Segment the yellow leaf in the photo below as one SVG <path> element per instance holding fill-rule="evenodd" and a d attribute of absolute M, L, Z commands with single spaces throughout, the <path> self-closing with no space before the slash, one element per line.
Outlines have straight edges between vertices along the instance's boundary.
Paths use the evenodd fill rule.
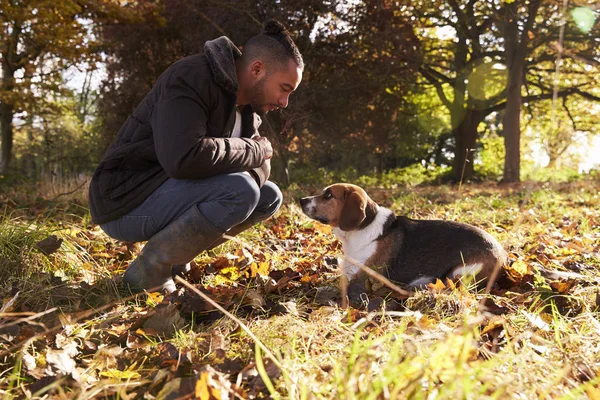
<path fill-rule="evenodd" d="M 422 328 L 427 329 L 435 326 L 439 323 L 436 320 L 427 316 L 423 315 L 419 320 L 418 318 L 418 325 Z"/>
<path fill-rule="evenodd" d="M 164 297 L 160 292 L 148 292 L 146 302 L 149 306 L 153 306 L 159 304 L 163 301 Z"/>
<path fill-rule="evenodd" d="M 241 273 L 238 267 L 232 266 L 231 267 L 223 268 L 220 272 L 221 275 L 227 276 L 230 280 L 234 281 L 240 278 L 241 277 Z"/>
<path fill-rule="evenodd" d="M 196 383 L 195 388 L 195 397 L 201 400 L 210 400 L 210 393 L 208 385 L 208 370 L 201 373 L 200 377 Z"/>
<path fill-rule="evenodd" d="M 332 227 L 329 225 L 322 224 L 320 223 L 315 223 L 314 226 L 315 231 L 326 234 L 330 234 L 332 231 Z"/>
<path fill-rule="evenodd" d="M 263 276 L 268 276 L 270 268 L 270 263 L 268 262 L 261 262 L 258 264 L 255 262 L 250 263 L 251 277 L 255 278 L 257 274 Z"/>
<path fill-rule="evenodd" d="M 256 262 L 252 262 L 249 267 L 250 267 L 251 275 L 252 278 L 256 277 L 256 276 L 258 272 L 258 267 Z"/>
<path fill-rule="evenodd" d="M 576 254 L 580 253 L 578 251 L 572 248 L 566 247 L 562 247 L 558 249 L 557 248 L 556 253 L 560 255 L 567 256 Z"/>
<path fill-rule="evenodd" d="M 499 327 L 502 327 L 504 322 L 504 318 L 496 318 L 491 320 L 485 328 L 481 331 L 480 335 L 483 335 Z"/>
<path fill-rule="evenodd" d="M 125 370 L 127 371 L 122 371 L 115 369 L 109 369 L 106 371 L 104 371 L 99 374 L 105 377 L 118 379 L 125 380 L 135 379 L 140 378 L 140 374 L 138 372 Z"/>
<path fill-rule="evenodd" d="M 260 262 L 258 266 L 258 273 L 263 276 L 268 276 L 270 268 L 270 263 L 268 262 Z"/>
<path fill-rule="evenodd" d="M 60 231 L 69 236 L 74 237 L 79 233 L 83 231 L 79 228 L 72 226 L 70 227 L 62 230 Z"/>
<path fill-rule="evenodd" d="M 505 267 L 506 270 L 510 276 L 515 280 L 520 280 L 525 276 L 531 273 L 530 265 L 519 259 L 513 263 L 509 266 Z"/>
<path fill-rule="evenodd" d="M 94 253 L 93 256 L 99 258 L 106 258 L 111 259 L 109 258 L 114 258 L 114 255 L 110 254 L 106 252 L 102 252 L 100 253 Z"/>
<path fill-rule="evenodd" d="M 591 386 L 587 386 L 585 390 L 590 400 L 600 400 L 600 389 Z"/>
<path fill-rule="evenodd" d="M 437 278 L 435 283 L 430 283 L 428 284 L 428 288 L 433 289 L 431 290 L 436 291 L 438 292 L 444 290 L 446 287 L 443 282 L 439 279 L 438 280 Z"/>
<path fill-rule="evenodd" d="M 214 387 L 214 381 L 210 378 L 209 371 L 205 371 L 201 373 L 200 377 L 196 383 L 195 388 L 195 397 L 201 400 L 209 400 L 214 398 L 218 399 L 222 398 L 220 389 Z"/>

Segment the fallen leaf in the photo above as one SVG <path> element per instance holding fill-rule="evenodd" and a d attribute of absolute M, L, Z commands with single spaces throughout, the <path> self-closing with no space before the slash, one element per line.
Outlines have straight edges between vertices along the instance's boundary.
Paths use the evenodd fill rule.
<path fill-rule="evenodd" d="M 46 361 L 59 371 L 64 375 L 68 375 L 72 373 L 76 367 L 76 363 L 74 359 L 65 351 L 61 350 L 48 349 L 46 353 Z"/>
<path fill-rule="evenodd" d="M 141 375 L 138 372 L 134 371 L 124 370 L 126 371 L 121 371 L 117 369 L 109 369 L 101 372 L 100 375 L 105 377 L 119 379 L 124 380 L 128 380 L 140 378 Z"/>
<path fill-rule="evenodd" d="M 532 274 L 532 270 L 531 266 L 524 261 L 520 259 L 518 259 L 510 265 L 505 267 L 507 274 L 512 281 L 519 283 L 526 276 Z"/>
<path fill-rule="evenodd" d="M 499 328 L 503 328 L 504 323 L 505 319 L 501 317 L 495 317 L 490 320 L 490 321 L 486 326 L 481 332 L 480 335 L 484 335 L 495 329 Z"/>
<path fill-rule="evenodd" d="M 261 262 L 257 264 L 256 262 L 252 262 L 250 265 L 251 275 L 252 279 L 258 275 L 265 276 L 269 276 L 270 264 L 269 262 Z"/>
<path fill-rule="evenodd" d="M 443 282 L 439 279 L 438 280 L 437 278 L 435 283 L 430 283 L 428 284 L 428 288 L 435 292 L 440 292 L 447 288 L 446 287 Z"/>
<path fill-rule="evenodd" d="M 64 239 L 59 238 L 55 235 L 51 235 L 46 238 L 36 243 L 36 248 L 45 255 L 47 256 L 56 252 L 60 247 Z"/>
<path fill-rule="evenodd" d="M 565 293 L 569 291 L 574 285 L 576 282 L 573 280 L 568 280 L 566 281 L 550 281 L 549 283 L 550 287 L 554 289 L 559 293 Z"/>
<path fill-rule="evenodd" d="M 170 303 L 163 306 L 162 305 L 157 307 L 155 312 L 149 317 L 143 325 L 143 328 L 146 332 L 168 336 L 172 336 L 177 330 L 182 328 L 185 324 L 185 320 L 180 315 L 180 313 L 175 304 Z"/>
<path fill-rule="evenodd" d="M 210 371 L 203 371 L 200 376 L 200 377 L 196 383 L 195 390 L 195 396 L 201 400 L 211 400 L 211 398 L 221 398 L 221 394 L 219 389 L 212 386 L 212 382 L 209 383 L 210 376 L 209 378 Z"/>
<path fill-rule="evenodd" d="M 244 296 L 244 299 L 243 304 L 252 306 L 254 308 L 262 308 L 266 303 L 266 302 L 263 296 L 255 290 L 251 289 L 248 289 Z"/>

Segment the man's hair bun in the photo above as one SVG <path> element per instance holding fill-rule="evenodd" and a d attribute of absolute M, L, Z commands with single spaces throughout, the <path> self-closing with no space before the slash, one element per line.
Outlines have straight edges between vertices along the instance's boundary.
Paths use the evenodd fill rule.
<path fill-rule="evenodd" d="M 283 34 L 287 33 L 287 31 L 285 27 L 279 22 L 275 20 L 270 20 L 265 23 L 263 30 L 265 34 L 275 35 L 285 33 Z"/>

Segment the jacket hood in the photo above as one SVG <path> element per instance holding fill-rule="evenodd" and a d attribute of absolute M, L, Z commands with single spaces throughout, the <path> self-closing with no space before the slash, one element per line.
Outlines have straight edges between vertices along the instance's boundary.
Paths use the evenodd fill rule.
<path fill-rule="evenodd" d="M 207 58 L 216 83 L 228 92 L 235 95 L 238 89 L 237 75 L 236 70 L 235 60 L 241 56 L 241 52 L 233 43 L 230 39 L 225 36 L 220 37 L 206 42 L 204 46 L 204 53 Z"/>

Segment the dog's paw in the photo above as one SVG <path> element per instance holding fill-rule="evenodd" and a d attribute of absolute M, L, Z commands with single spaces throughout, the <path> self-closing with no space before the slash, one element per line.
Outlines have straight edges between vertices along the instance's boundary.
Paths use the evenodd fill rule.
<path fill-rule="evenodd" d="M 350 281 L 348 285 L 347 292 L 348 299 L 351 305 L 355 306 L 363 306 L 368 300 L 368 291 L 366 287 L 364 279 L 355 279 Z"/>
<path fill-rule="evenodd" d="M 426 276 L 422 276 L 412 281 L 407 285 L 409 290 L 413 291 L 426 289 L 429 283 L 435 283 L 436 279 L 435 277 Z"/>

